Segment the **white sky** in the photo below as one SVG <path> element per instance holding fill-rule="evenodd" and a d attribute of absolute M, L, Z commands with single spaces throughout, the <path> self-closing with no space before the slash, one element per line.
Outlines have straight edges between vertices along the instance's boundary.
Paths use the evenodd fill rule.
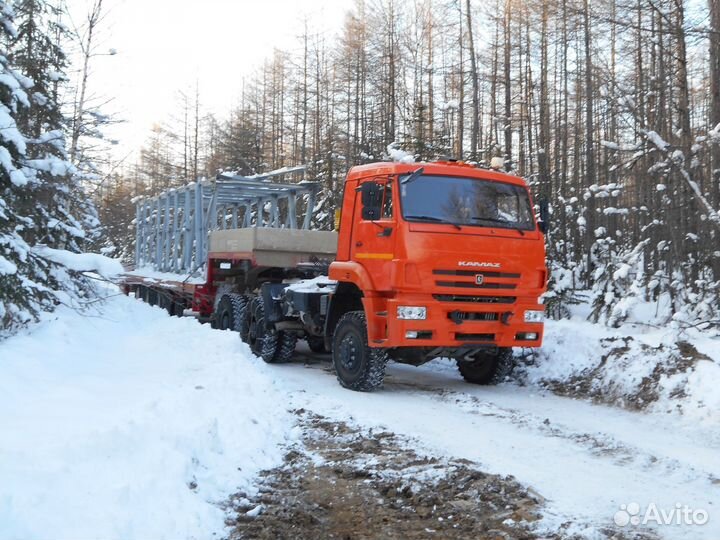
<path fill-rule="evenodd" d="M 200 87 L 200 100 L 205 110 L 224 116 L 237 101 L 242 87 L 242 78 L 249 76 L 275 49 L 297 49 L 306 17 L 310 30 L 326 32 L 329 38 L 339 30 L 352 0 L 105 0 L 103 5 L 106 16 L 98 43 L 100 52 L 116 49 L 118 54 L 111 56 L 100 56 L 93 59 L 89 91 L 94 95 L 115 99 L 106 112 L 114 112 L 125 120 L 124 124 L 114 127 L 110 135 L 120 141 L 115 153 L 118 159 L 137 149 L 147 137 L 153 124 L 165 120 L 178 107 L 177 90 L 184 89 L 192 94 L 197 79 Z M 67 0 L 74 22 L 79 25 L 86 17 L 91 0 Z"/>

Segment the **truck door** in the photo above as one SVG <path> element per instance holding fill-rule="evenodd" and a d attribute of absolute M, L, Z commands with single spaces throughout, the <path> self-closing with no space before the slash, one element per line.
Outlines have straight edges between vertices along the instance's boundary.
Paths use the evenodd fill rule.
<path fill-rule="evenodd" d="M 350 248 L 350 259 L 358 262 L 368 271 L 376 290 L 390 290 L 391 261 L 395 256 L 394 252 L 396 233 L 396 219 L 394 207 L 394 182 L 387 177 L 362 179 L 356 192 L 355 213 Z"/>

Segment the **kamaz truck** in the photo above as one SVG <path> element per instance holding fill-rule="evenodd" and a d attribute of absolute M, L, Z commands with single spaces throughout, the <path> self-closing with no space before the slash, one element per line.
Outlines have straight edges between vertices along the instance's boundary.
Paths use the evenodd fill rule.
<path fill-rule="evenodd" d="M 124 277 L 125 290 L 176 315 L 192 314 L 220 329 L 236 331 L 256 355 L 270 363 L 291 361 L 298 340 L 305 340 L 312 351 L 330 353 L 340 385 L 353 390 L 368 391 L 382 387 L 387 361 L 418 365 L 439 357 L 454 358 L 463 377 L 471 383 L 490 384 L 503 380 L 511 366 L 513 347 L 540 347 L 543 336 L 543 307 L 539 300 L 547 284 L 543 233 L 547 220 L 536 220 L 531 196 L 522 178 L 456 161 L 425 163 L 377 163 L 353 167 L 345 180 L 337 231 L 311 230 L 320 185 L 312 182 L 273 182 L 271 176 L 251 178 L 225 174 L 212 181 L 198 182 L 137 203 L 136 270 Z"/>

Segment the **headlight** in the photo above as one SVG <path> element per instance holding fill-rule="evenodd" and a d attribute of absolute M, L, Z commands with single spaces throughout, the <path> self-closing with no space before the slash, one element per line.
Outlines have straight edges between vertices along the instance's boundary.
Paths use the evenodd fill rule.
<path fill-rule="evenodd" d="M 427 311 L 426 307 L 410 306 L 397 306 L 397 319 L 405 319 L 422 320 L 426 319 Z"/>
<path fill-rule="evenodd" d="M 524 321 L 527 323 L 538 323 L 544 321 L 544 311 L 534 310 L 529 310 L 524 312 Z"/>

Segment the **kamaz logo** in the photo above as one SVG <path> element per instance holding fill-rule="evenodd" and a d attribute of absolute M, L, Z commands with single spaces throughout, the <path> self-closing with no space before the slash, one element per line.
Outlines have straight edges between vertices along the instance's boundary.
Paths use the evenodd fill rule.
<path fill-rule="evenodd" d="M 466 261 L 459 261 L 457 266 L 466 267 L 492 268 L 501 268 L 501 263 L 489 262 Z"/>

